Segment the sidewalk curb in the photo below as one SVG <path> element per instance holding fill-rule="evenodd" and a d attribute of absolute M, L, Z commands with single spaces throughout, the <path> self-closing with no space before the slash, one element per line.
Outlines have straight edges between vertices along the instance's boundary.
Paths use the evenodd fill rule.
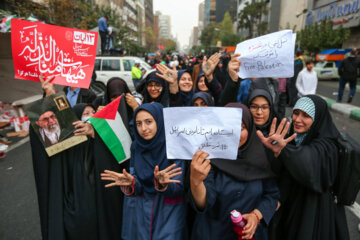
<path fill-rule="evenodd" d="M 336 100 L 332 99 L 319 95 L 321 97 L 327 102 L 328 107 L 332 110 L 345 115 L 352 119 L 360 121 L 360 107 L 355 106 L 350 104 L 342 103 L 337 103 Z"/>

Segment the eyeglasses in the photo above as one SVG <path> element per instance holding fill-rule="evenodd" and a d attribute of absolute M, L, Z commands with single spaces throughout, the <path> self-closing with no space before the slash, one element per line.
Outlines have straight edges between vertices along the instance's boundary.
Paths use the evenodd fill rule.
<path fill-rule="evenodd" d="M 55 120 L 56 118 L 57 117 L 53 114 L 48 117 L 46 117 L 39 121 L 41 121 L 48 122 L 50 119 Z"/>
<path fill-rule="evenodd" d="M 162 86 L 162 85 L 158 83 L 153 83 L 155 84 L 150 84 L 146 86 L 148 87 L 146 88 L 151 89 L 153 88 L 157 90 L 163 87 Z"/>
<path fill-rule="evenodd" d="M 254 104 L 250 105 L 250 111 L 255 112 L 257 112 L 260 108 L 262 112 L 265 112 L 269 110 L 270 108 L 270 106 L 268 105 L 264 105 L 260 106 Z"/>

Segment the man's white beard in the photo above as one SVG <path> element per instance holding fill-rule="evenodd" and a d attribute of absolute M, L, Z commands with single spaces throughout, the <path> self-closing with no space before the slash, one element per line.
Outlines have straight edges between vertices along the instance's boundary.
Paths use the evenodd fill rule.
<path fill-rule="evenodd" d="M 58 142 L 60 136 L 61 130 L 59 126 L 57 124 L 55 131 L 50 132 L 48 131 L 44 128 L 41 129 L 40 132 L 43 139 L 45 140 L 45 136 L 44 135 L 46 135 L 46 137 L 50 140 L 51 144 L 59 143 Z"/>

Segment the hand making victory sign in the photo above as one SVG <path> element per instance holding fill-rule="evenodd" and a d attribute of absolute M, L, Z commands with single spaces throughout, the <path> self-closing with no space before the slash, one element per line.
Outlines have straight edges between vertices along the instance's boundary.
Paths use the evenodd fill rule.
<path fill-rule="evenodd" d="M 287 122 L 286 118 L 283 119 L 279 125 L 277 129 L 276 130 L 276 126 L 277 118 L 274 118 L 270 129 L 269 137 L 264 137 L 264 136 L 260 130 L 257 131 L 257 134 L 264 145 L 268 148 L 274 152 L 275 157 L 278 157 L 280 154 L 282 149 L 290 142 L 296 137 L 296 133 L 295 133 L 291 136 L 285 139 L 285 135 L 286 135 L 290 126 L 290 122 Z"/>

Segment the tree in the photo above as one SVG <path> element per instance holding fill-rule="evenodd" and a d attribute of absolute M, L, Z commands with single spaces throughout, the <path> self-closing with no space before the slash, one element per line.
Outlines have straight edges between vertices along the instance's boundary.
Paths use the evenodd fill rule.
<path fill-rule="evenodd" d="M 343 43 L 347 40 L 350 34 L 350 30 L 343 28 L 341 24 L 338 28 L 334 28 L 333 22 L 329 20 L 324 20 L 319 23 L 311 24 L 313 25 L 308 25 L 301 31 L 298 34 L 300 45 L 301 48 L 311 55 L 314 55 L 325 49 L 337 48 L 341 48 Z"/>
<path fill-rule="evenodd" d="M 164 45 L 164 47 L 163 51 L 167 53 L 169 53 L 176 52 L 177 50 L 177 44 L 174 40 L 168 39 L 160 39 L 159 42 L 163 47 Z"/>
<path fill-rule="evenodd" d="M 230 15 L 229 12 L 226 12 L 224 16 L 224 18 L 220 26 L 220 39 L 222 43 L 223 46 L 231 46 L 235 45 L 240 42 L 240 36 L 236 35 L 233 31 L 233 23 Z"/>
<path fill-rule="evenodd" d="M 210 47 L 216 45 L 216 41 L 219 40 L 220 34 L 220 27 L 218 24 L 214 23 L 211 23 L 207 25 L 203 30 L 200 37 L 201 44 L 205 46 L 205 48 L 209 48 Z"/>
<path fill-rule="evenodd" d="M 250 4 L 246 2 L 244 7 L 239 14 L 239 28 L 246 29 L 249 33 L 248 37 L 252 38 L 255 35 L 262 35 L 268 32 L 268 23 L 264 21 L 263 20 L 263 16 L 265 16 L 268 14 L 267 3 L 266 1 L 261 1 L 259 2 L 254 2 Z"/>

